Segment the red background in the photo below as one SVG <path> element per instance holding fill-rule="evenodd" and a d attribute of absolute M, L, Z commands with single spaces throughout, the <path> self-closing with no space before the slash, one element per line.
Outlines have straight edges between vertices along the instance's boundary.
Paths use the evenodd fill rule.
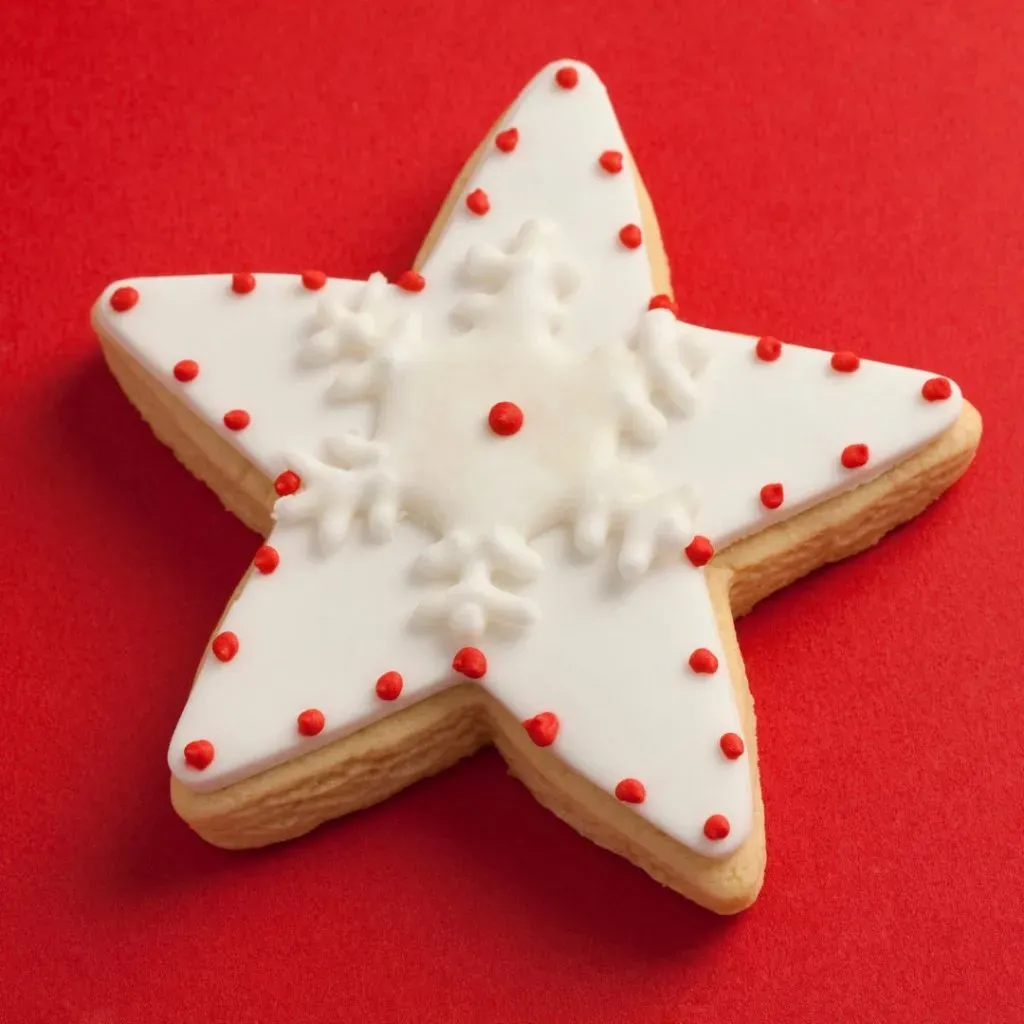
<path fill-rule="evenodd" d="M 1019 1021 L 1024 1016 L 1021 611 L 1024 96 L 1024 7 L 1016 2 L 580 2 L 464 0 L 291 3 L 7 3 L 0 40 L 0 325 L 2 768 L 0 791 L 0 1020 L 101 1024 L 168 1022 L 472 1021 L 535 1022 Z M 257 543 L 152 437 L 104 369 L 86 316 L 101 287 L 118 276 L 316 267 L 345 277 L 404 270 L 464 158 L 535 70 L 564 55 L 589 61 L 605 79 L 659 211 L 684 316 L 696 322 L 837 348 L 952 375 L 986 417 L 986 436 L 970 474 L 933 509 L 860 558 L 816 574 L 765 603 L 738 627 L 758 705 L 769 846 L 767 885 L 753 911 L 717 920 L 585 841 L 536 806 L 490 751 L 376 808 L 277 849 L 235 855 L 206 846 L 175 817 L 168 802 L 165 747 L 207 636 Z"/>

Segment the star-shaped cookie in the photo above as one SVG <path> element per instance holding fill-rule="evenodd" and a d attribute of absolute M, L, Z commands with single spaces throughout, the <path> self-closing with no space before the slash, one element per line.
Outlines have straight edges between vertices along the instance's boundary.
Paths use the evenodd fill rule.
<path fill-rule="evenodd" d="M 819 565 L 858 551 L 925 507 L 966 469 L 980 437 L 980 419 L 947 378 L 834 353 L 692 326 L 679 319 L 654 214 L 601 81 L 584 64 L 560 60 L 539 73 L 479 147 L 453 188 L 412 269 L 394 279 L 332 280 L 319 272 L 152 278 L 116 282 L 97 300 L 92 318 L 112 370 L 156 433 L 243 520 L 266 537 L 209 643 L 169 750 L 174 804 L 196 831 L 218 846 L 243 847 L 281 841 L 377 800 L 493 741 L 537 798 L 582 833 L 629 858 L 662 882 L 720 913 L 751 904 L 764 875 L 764 839 L 752 705 L 732 623 L 759 599 Z"/>

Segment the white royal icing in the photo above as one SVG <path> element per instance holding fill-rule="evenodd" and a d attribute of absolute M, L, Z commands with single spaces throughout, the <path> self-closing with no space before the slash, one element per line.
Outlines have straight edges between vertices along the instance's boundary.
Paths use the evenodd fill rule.
<path fill-rule="evenodd" d="M 98 324 L 269 476 L 292 468 L 304 486 L 276 503 L 272 536 L 281 564 L 268 577 L 253 573 L 220 627 L 239 635 L 239 653 L 225 664 L 207 653 L 170 746 L 173 774 L 194 789 L 217 789 L 319 746 L 464 679 L 450 669 L 454 649 L 469 638 L 486 652 L 489 672 L 480 682 L 520 720 L 553 711 L 560 729 L 548 753 L 610 792 L 625 777 L 642 781 L 647 797 L 634 810 L 680 841 L 709 856 L 728 855 L 749 835 L 754 810 L 748 766 L 723 756 L 719 738 L 742 728 L 703 574 L 679 553 L 696 532 L 723 546 L 875 476 L 933 439 L 957 419 L 961 397 L 929 404 L 920 394 L 928 373 L 864 361 L 854 374 L 834 371 L 825 352 L 787 345 L 774 363 L 756 359 L 755 339 L 684 325 L 665 309 L 647 310 L 652 284 L 646 251 L 623 246 L 618 229 L 643 222 L 631 168 L 611 175 L 597 163 L 602 151 L 627 149 L 604 88 L 584 64 L 560 61 L 538 74 L 497 129 L 516 127 L 520 138 L 512 153 L 490 146 L 464 191 L 485 190 L 491 207 L 482 217 L 458 205 L 424 265 L 425 290 L 405 293 L 376 274 L 367 281 L 330 280 L 321 291 L 307 291 L 298 276 L 257 274 L 255 291 L 237 296 L 224 276 L 143 279 L 110 285 L 95 307 Z M 487 429 L 488 411 L 505 400 L 523 410 L 523 429 L 506 438 Z M 183 747 L 201 737 L 214 744 L 215 760 L 201 773 L 185 765 Z M 405 684 L 398 701 L 380 701 L 373 684 L 385 671 L 400 671 Z M 327 726 L 316 738 L 299 735 L 295 717 L 308 707 L 322 710 Z M 721 661 L 717 674 L 698 675 L 686 663 L 695 648 L 709 648 Z M 841 467 L 840 451 L 853 442 L 869 445 L 870 462 L 856 471 Z M 115 288 L 130 283 L 140 291 L 137 306 L 117 314 L 107 301 Z M 711 814 L 725 814 L 732 827 L 726 839 L 708 840 L 702 827 Z M 233 407 L 249 411 L 252 423 L 240 433 L 224 428 L 221 417 Z M 781 482 L 786 500 L 772 512 L 760 503 L 761 486 Z M 199 362 L 199 377 L 181 385 L 171 371 L 185 357 Z M 575 89 L 556 86 L 553 71 L 569 63 L 580 73 Z"/>
<path fill-rule="evenodd" d="M 619 570 L 630 579 L 642 574 L 665 545 L 676 550 L 693 534 L 682 488 L 630 456 L 619 440 L 625 434 L 652 446 L 665 435 L 669 417 L 655 403 L 660 396 L 670 416 L 694 411 L 694 368 L 703 363 L 685 337 L 685 329 L 667 309 L 640 313 L 635 330 L 588 349 L 567 340 L 569 311 L 583 276 L 559 252 L 559 230 L 553 223 L 528 219 L 504 246 L 473 244 L 457 269 L 448 320 L 438 316 L 450 295 L 439 285 L 414 303 L 388 302 L 386 281 L 376 274 L 346 304 L 329 297 L 320 301 L 315 329 L 301 345 L 300 359 L 313 367 L 330 367 L 333 378 L 324 392 L 329 402 L 372 402 L 375 406 L 372 438 L 352 432 L 324 438 L 317 458 L 304 451 L 285 452 L 285 461 L 305 482 L 301 492 L 280 500 L 274 512 L 280 522 L 312 520 L 322 554 L 335 551 L 348 537 L 357 513 L 365 513 L 371 538 L 386 540 L 403 512 L 442 536 L 417 563 L 424 578 L 448 583 L 447 590 L 427 595 L 414 612 L 415 623 L 445 625 L 459 642 L 478 641 L 490 622 L 526 627 L 537 619 L 538 608 L 495 580 L 531 582 L 543 567 L 529 540 L 566 520 L 574 524 L 578 549 L 592 556 L 605 546 L 614 527 L 622 527 Z M 484 413 L 508 394 L 526 400 L 530 421 L 515 439 L 488 435 Z"/>

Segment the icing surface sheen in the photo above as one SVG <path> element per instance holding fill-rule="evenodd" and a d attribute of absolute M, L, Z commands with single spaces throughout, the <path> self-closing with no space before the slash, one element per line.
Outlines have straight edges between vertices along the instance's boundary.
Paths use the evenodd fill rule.
<path fill-rule="evenodd" d="M 252 290 L 233 291 L 231 275 L 141 279 L 110 285 L 94 309 L 101 328 L 270 477 L 292 469 L 303 484 L 275 505 L 274 568 L 252 573 L 221 627 L 238 636 L 238 651 L 227 663 L 207 652 L 169 748 L 170 770 L 194 789 L 217 789 L 333 740 L 464 679 L 451 669 L 452 653 L 466 642 L 485 650 L 489 669 L 480 682 L 555 756 L 611 794 L 626 780 L 634 811 L 709 857 L 727 855 L 749 835 L 754 803 L 739 715 L 702 570 L 681 553 L 697 533 L 718 548 L 873 477 L 941 434 L 959 415 L 960 392 L 929 402 L 921 391 L 931 374 L 862 360 L 852 372 L 836 371 L 827 352 L 787 345 L 769 361 L 757 356 L 757 339 L 682 324 L 668 308 L 647 309 L 653 288 L 646 250 L 622 244 L 620 229 L 643 222 L 633 174 L 610 172 L 601 154 L 628 152 L 603 86 L 586 65 L 562 61 L 540 72 L 495 130 L 507 144 L 491 145 L 463 191 L 488 196 L 482 214 L 458 201 L 413 290 L 373 278 L 304 286 L 301 275 L 257 274 Z M 489 427 L 489 414 L 499 403 L 513 403 L 523 420 L 506 434 Z M 212 743 L 213 758 L 200 770 L 183 755 L 187 743 Z M 867 463 L 846 469 L 840 455 L 850 444 L 867 446 Z M 715 672 L 694 671 L 688 659 L 701 648 L 718 658 Z M 296 727 L 297 715 L 321 712 L 323 727 L 313 734 Z M 139 298 L 125 310 L 110 304 L 116 289 L 131 286 Z M 398 694 L 378 695 L 378 678 L 401 674 Z M 781 483 L 782 504 L 766 509 L 760 490 Z M 250 414 L 243 429 L 225 427 L 224 414 L 235 409 Z M 579 73 L 571 89 L 558 85 L 554 72 L 570 66 Z"/>

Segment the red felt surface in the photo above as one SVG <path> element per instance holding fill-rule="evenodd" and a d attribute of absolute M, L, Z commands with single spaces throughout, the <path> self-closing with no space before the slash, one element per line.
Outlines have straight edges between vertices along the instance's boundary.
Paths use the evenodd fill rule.
<path fill-rule="evenodd" d="M 93 1024 L 397 1021 L 543 1022 L 1020 1021 L 1024 1015 L 1020 932 L 1024 883 L 1021 653 L 1024 101 L 1024 8 L 1014 0 L 608 3 L 377 0 L 371 3 L 7 3 L 0 35 L 0 479 L 2 785 L 0 795 L 0 1021 Z M 941 371 L 957 379 L 986 418 L 986 437 L 970 474 L 934 508 L 863 557 L 819 573 L 766 602 L 738 629 L 757 702 L 770 853 L 766 886 L 757 907 L 737 919 L 715 919 L 588 843 L 539 808 L 489 751 L 381 806 L 279 849 L 236 855 L 205 846 L 169 807 L 164 749 L 210 629 L 258 543 L 151 436 L 104 369 L 86 315 L 103 284 L 124 275 L 318 267 L 339 276 L 404 270 L 462 160 L 535 70 L 559 55 L 589 60 L 605 78 L 659 211 L 684 317 Z"/>

